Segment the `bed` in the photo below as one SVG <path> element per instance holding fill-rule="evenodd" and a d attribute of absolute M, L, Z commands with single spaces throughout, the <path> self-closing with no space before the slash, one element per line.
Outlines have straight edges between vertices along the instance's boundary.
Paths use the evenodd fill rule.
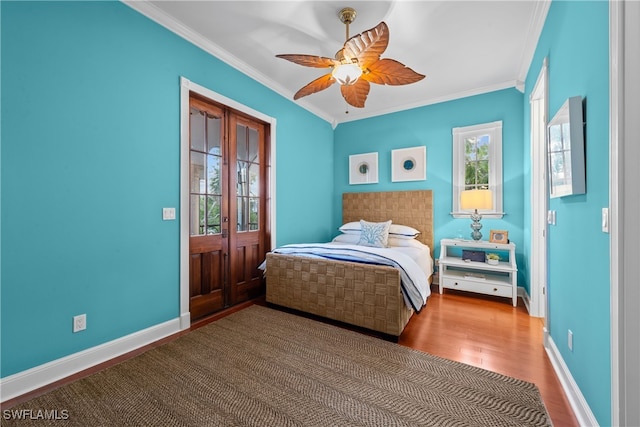
<path fill-rule="evenodd" d="M 397 337 L 401 334 L 415 310 L 407 305 L 401 289 L 401 272 L 396 268 L 391 266 L 318 258 L 270 252 L 266 257 L 266 301 L 271 304 L 297 310 Z M 360 221 L 381 222 L 391 220 L 393 224 L 400 224 L 415 228 L 421 232 L 415 239 L 433 249 L 432 190 L 415 190 L 410 191 L 355 193 L 344 193 L 342 198 L 343 224 Z M 427 261 L 432 262 L 432 250 Z"/>

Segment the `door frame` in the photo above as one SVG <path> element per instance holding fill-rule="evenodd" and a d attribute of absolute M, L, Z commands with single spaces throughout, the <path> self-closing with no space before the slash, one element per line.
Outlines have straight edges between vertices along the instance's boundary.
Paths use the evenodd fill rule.
<path fill-rule="evenodd" d="M 640 156 L 640 149 L 634 138 L 640 131 L 640 124 L 637 119 L 640 109 L 640 85 L 636 77 L 640 71 L 640 60 L 636 53 L 640 45 L 640 30 L 636 24 L 640 13 L 640 3 L 610 1 L 609 6 L 610 56 L 609 70 L 610 82 L 610 135 L 609 192 L 610 224 L 611 338 L 611 425 L 638 425 L 640 418 L 640 409 L 637 404 L 640 397 L 640 337 L 637 326 L 640 322 L 640 312 L 637 308 L 640 301 L 640 291 L 637 285 L 640 280 L 640 267 L 637 261 L 640 254 L 640 228 L 636 219 L 640 204 L 635 184 L 640 178 L 640 171 L 637 166 L 637 160 Z"/>
<path fill-rule="evenodd" d="M 224 105 L 268 123 L 270 127 L 270 152 L 268 180 L 269 184 L 267 199 L 269 212 L 271 237 L 268 250 L 275 246 L 276 236 L 276 176 L 275 172 L 276 162 L 276 119 L 237 102 L 227 97 L 189 80 L 181 75 L 180 80 L 180 216 L 180 251 L 179 255 L 180 271 L 179 280 L 180 302 L 180 329 L 185 330 L 191 326 L 191 321 L 189 309 L 189 200 L 189 144 L 189 93 L 193 92 Z"/>
<path fill-rule="evenodd" d="M 545 337 L 549 330 L 547 309 L 548 245 L 547 208 L 548 210 L 546 129 L 548 118 L 548 59 L 544 58 L 542 67 L 530 97 L 530 139 L 531 161 L 531 192 L 530 196 L 531 210 L 531 257 L 530 280 L 530 299 L 529 310 L 531 316 L 544 318 Z"/>

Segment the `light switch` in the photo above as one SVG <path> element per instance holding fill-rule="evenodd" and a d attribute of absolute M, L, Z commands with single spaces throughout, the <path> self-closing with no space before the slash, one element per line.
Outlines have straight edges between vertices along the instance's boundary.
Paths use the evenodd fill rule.
<path fill-rule="evenodd" d="M 602 208 L 602 232 L 607 233 L 609 233 L 609 212 L 608 208 Z"/>
<path fill-rule="evenodd" d="M 551 225 L 555 225 L 556 223 L 556 211 L 552 210 L 549 210 L 547 214 L 547 223 Z"/>
<path fill-rule="evenodd" d="M 175 220 L 176 216 L 175 215 L 175 208 L 163 208 L 162 215 L 163 220 Z"/>

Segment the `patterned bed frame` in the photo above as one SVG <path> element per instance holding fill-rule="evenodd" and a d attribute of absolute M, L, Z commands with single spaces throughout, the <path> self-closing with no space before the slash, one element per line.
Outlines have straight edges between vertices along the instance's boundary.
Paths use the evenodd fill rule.
<path fill-rule="evenodd" d="M 401 334 L 413 313 L 405 304 L 400 288 L 400 275 L 396 268 L 349 262 L 300 257 L 288 255 L 268 253 L 266 273 L 266 302 L 350 324 L 397 337 Z M 373 222 L 379 222 L 391 219 L 393 223 L 411 226 L 421 231 L 418 239 L 433 249 L 432 190 L 416 190 L 410 191 L 358 193 L 343 193 L 343 223 L 364 219 Z"/>

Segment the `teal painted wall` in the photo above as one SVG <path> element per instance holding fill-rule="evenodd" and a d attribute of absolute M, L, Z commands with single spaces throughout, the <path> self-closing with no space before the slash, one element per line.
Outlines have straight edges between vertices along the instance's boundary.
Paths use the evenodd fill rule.
<path fill-rule="evenodd" d="M 325 122 L 119 2 L 1 2 L 2 117 L 1 144 L 1 377 L 7 376 L 126 335 L 179 316 L 179 221 L 161 221 L 161 207 L 179 207 L 179 80 L 181 76 L 277 119 L 277 244 L 323 239 L 330 231 L 333 211 L 333 128 Z M 72 316 L 87 313 L 87 331 L 72 334 Z M 313 159 L 313 171 L 303 159 Z"/>
<path fill-rule="evenodd" d="M 611 425 L 610 291 L 609 235 L 601 231 L 601 209 L 609 205 L 609 48 L 608 3 L 599 1 L 553 1 L 526 80 L 525 103 L 525 136 L 529 135 L 529 96 L 546 56 L 549 61 L 549 117 L 553 116 L 568 97 L 579 95 L 586 99 L 586 152 L 587 194 L 550 200 L 549 208 L 557 212 L 556 226 L 549 226 L 548 238 L 549 248 L 548 258 L 549 268 L 549 328 L 551 337 L 600 425 Z M 530 172 L 525 179 L 525 211 L 529 210 L 529 192 Z M 569 328 L 574 334 L 573 352 L 568 349 L 567 335 Z M 525 166 L 529 164 L 529 141 L 527 137 Z"/>
<path fill-rule="evenodd" d="M 461 233 L 466 239 L 471 232 L 469 219 L 454 219 L 450 213 L 452 209 L 452 128 L 503 120 L 503 177 L 504 181 L 503 204 L 506 215 L 501 219 L 482 219 L 484 240 L 488 239 L 490 229 L 505 229 L 509 231 L 509 237 L 517 246 L 517 256 L 519 264 L 523 262 L 520 249 L 523 239 L 523 142 L 523 94 L 515 89 L 506 89 L 489 93 L 422 107 L 369 119 L 340 124 L 335 131 L 334 161 L 336 166 L 334 184 L 334 236 L 341 221 L 341 194 L 346 192 L 394 191 L 399 190 L 432 189 L 434 200 L 434 216 L 435 258 L 439 255 L 439 239 L 454 237 Z M 391 150 L 426 145 L 427 153 L 427 181 L 400 182 L 391 182 Z M 349 155 L 378 152 L 379 179 L 377 184 L 349 185 Z M 525 270 L 519 269 L 519 285 L 527 287 Z"/>
<path fill-rule="evenodd" d="M 118 2 L 1 2 L 2 107 L 1 152 L 1 373 L 3 377 L 114 339 L 178 316 L 178 222 L 162 222 L 161 207 L 179 206 L 179 79 L 180 75 L 277 119 L 277 245 L 303 241 L 322 241 L 334 236 L 340 222 L 341 194 L 346 191 L 383 191 L 430 188 L 434 190 L 436 240 L 469 232 L 469 220 L 451 218 L 451 128 L 503 119 L 504 204 L 507 215 L 501 220 L 483 220 L 484 230 L 508 228 L 511 238 L 518 246 L 519 284 L 528 290 L 525 245 L 529 243 L 529 95 L 545 56 L 549 56 L 551 116 L 568 96 L 586 96 L 587 195 L 551 201 L 550 208 L 558 211 L 558 224 L 549 230 L 550 333 L 600 424 L 607 425 L 610 419 L 609 289 L 608 236 L 599 231 L 600 209 L 608 204 L 608 15 L 607 2 L 553 2 L 527 78 L 525 95 L 510 89 L 339 125 L 334 133 L 330 125 Z M 391 150 L 419 145 L 427 146 L 427 181 L 390 183 Z M 379 153 L 379 184 L 349 186 L 348 182 L 348 155 L 375 151 Z M 80 313 L 88 313 L 88 331 L 71 334 L 71 317 Z M 574 331 L 574 352 L 566 349 L 566 329 Z"/>

